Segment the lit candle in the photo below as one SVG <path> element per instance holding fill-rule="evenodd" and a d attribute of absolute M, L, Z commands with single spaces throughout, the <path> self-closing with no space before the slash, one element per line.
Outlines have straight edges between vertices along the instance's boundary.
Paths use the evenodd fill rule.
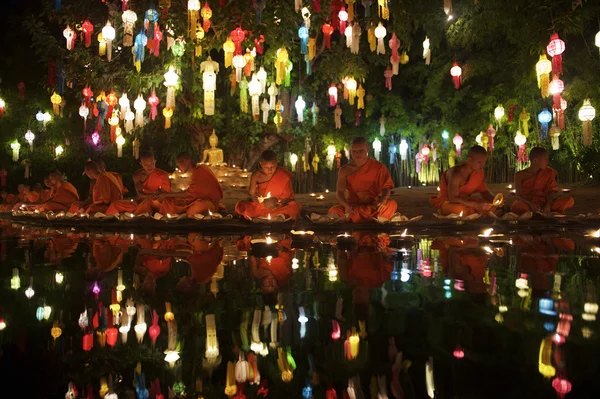
<path fill-rule="evenodd" d="M 312 197 L 316 197 L 316 194 L 314 193 L 310 193 L 309 196 Z"/>
<path fill-rule="evenodd" d="M 317 200 L 324 200 L 325 199 L 323 195 L 319 195 L 321 196 L 317 197 Z"/>
<path fill-rule="evenodd" d="M 326 188 L 325 193 L 329 193 L 329 190 L 327 189 Z"/>

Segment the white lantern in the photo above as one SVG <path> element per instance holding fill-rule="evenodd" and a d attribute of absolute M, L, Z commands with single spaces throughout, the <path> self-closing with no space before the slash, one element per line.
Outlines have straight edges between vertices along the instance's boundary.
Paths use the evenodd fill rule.
<path fill-rule="evenodd" d="M 497 121 L 500 122 L 503 117 L 505 116 L 505 112 L 503 107 L 501 104 L 497 106 L 494 111 L 494 115 Z"/>
<path fill-rule="evenodd" d="M 256 76 L 258 80 L 261 84 L 261 94 L 264 93 L 266 93 L 266 88 L 267 74 L 263 66 L 261 66 L 259 70 L 256 75 Z"/>
<path fill-rule="evenodd" d="M 407 159 L 408 145 L 406 140 L 404 139 L 402 139 L 400 144 L 399 147 L 399 151 L 401 160 L 404 161 Z"/>
<path fill-rule="evenodd" d="M 128 10 L 124 11 L 122 15 L 123 27 L 124 32 L 123 37 L 123 46 L 127 47 L 131 47 L 133 44 L 133 29 L 135 24 L 137 20 L 137 14 L 129 8 Z"/>
<path fill-rule="evenodd" d="M 352 77 L 349 77 L 347 80 L 345 85 L 348 92 L 349 99 L 349 103 L 350 105 L 354 105 L 356 94 L 357 88 L 357 84 L 356 80 Z"/>
<path fill-rule="evenodd" d="M 352 31 L 352 25 L 348 25 L 350 26 L 347 26 L 344 32 L 344 34 L 346 38 L 346 46 L 347 48 L 351 48 L 352 46 L 352 40 L 353 36 Z"/>
<path fill-rule="evenodd" d="M 134 102 L 134 108 L 136 112 L 135 115 L 135 126 L 138 127 L 143 127 L 144 125 L 144 118 L 143 111 L 145 110 L 146 106 L 146 102 L 142 96 L 141 93 L 136 100 Z"/>
<path fill-rule="evenodd" d="M 423 43 L 423 58 L 425 61 L 426 65 L 429 65 L 430 63 L 431 58 L 430 41 L 428 37 L 426 35 L 426 38 Z"/>
<path fill-rule="evenodd" d="M 89 115 L 89 108 L 83 102 L 79 109 L 79 112 L 80 118 L 81 116 L 84 121 L 84 130 L 86 126 L 86 122 Z"/>
<path fill-rule="evenodd" d="M 384 39 L 387 33 L 387 29 L 383 26 L 381 22 L 380 22 L 374 32 L 377 39 L 378 39 L 377 48 L 377 54 L 385 54 L 385 47 L 383 39 Z"/>
<path fill-rule="evenodd" d="M 123 93 L 120 99 L 119 98 L 120 114 L 121 119 L 124 119 L 125 115 L 126 112 L 130 110 L 130 101 L 126 93 Z"/>
<path fill-rule="evenodd" d="M 134 126 L 135 115 L 134 112 L 130 111 L 127 111 L 125 117 L 125 129 L 127 133 L 129 133 L 133 130 Z"/>
<path fill-rule="evenodd" d="M 270 86 L 268 90 L 269 98 L 269 106 L 271 110 L 274 110 L 276 106 L 276 98 L 278 94 L 278 89 L 275 82 L 273 81 Z"/>
<path fill-rule="evenodd" d="M 252 78 L 248 84 L 248 92 L 251 97 L 252 109 L 252 115 L 255 120 L 257 120 L 260 114 L 259 99 L 261 92 L 261 84 L 257 77 L 257 74 L 253 74 Z"/>
<path fill-rule="evenodd" d="M 600 31 L 596 34 L 595 39 L 595 45 L 600 48 Z"/>
<path fill-rule="evenodd" d="M 295 103 L 295 106 L 298 117 L 298 122 L 302 123 L 303 121 L 303 115 L 306 104 L 302 97 L 303 96 L 298 96 L 298 97 Z"/>
<path fill-rule="evenodd" d="M 173 67 L 171 66 L 168 71 L 164 75 L 164 80 L 165 78 L 164 84 L 167 88 L 166 108 L 173 109 L 175 108 L 175 88 L 179 82 L 179 75 L 175 72 Z"/>
<path fill-rule="evenodd" d="M 269 114 L 270 106 L 266 98 L 264 98 L 262 103 L 261 105 L 263 124 L 267 124 L 268 122 L 268 118 Z"/>
<path fill-rule="evenodd" d="M 333 169 L 333 164 L 335 157 L 335 155 L 337 151 L 335 146 L 333 142 L 331 142 L 329 146 L 327 148 L 327 165 L 329 169 Z"/>
<path fill-rule="evenodd" d="M 373 148 L 375 157 L 378 161 L 380 160 L 381 148 L 381 142 L 378 138 L 373 141 Z"/>
<path fill-rule="evenodd" d="M 25 296 L 29 299 L 31 299 L 35 294 L 35 292 L 32 286 L 33 284 L 33 277 L 31 277 L 30 280 L 30 284 L 28 288 L 27 288 L 25 292 Z"/>
<path fill-rule="evenodd" d="M 60 145 L 58 145 L 55 149 L 55 151 L 56 159 L 60 158 L 60 157 L 64 152 L 64 148 Z"/>
<path fill-rule="evenodd" d="M 118 158 L 121 158 L 122 156 L 122 148 L 125 142 L 123 135 L 119 135 L 118 137 L 117 135 L 116 141 L 118 152 Z"/>
<path fill-rule="evenodd" d="M 10 145 L 10 146 L 12 150 L 13 158 L 13 162 L 17 162 L 19 158 L 20 143 L 19 142 L 15 140 Z"/>
<path fill-rule="evenodd" d="M 527 140 L 527 137 L 520 132 L 522 131 L 517 131 L 514 140 L 515 144 L 520 147 L 526 144 Z"/>
<path fill-rule="evenodd" d="M 292 170 L 294 170 L 298 161 L 298 155 L 294 153 L 293 153 L 291 154 L 290 155 L 290 163 L 292 167 Z"/>
<path fill-rule="evenodd" d="M 108 61 L 111 61 L 112 57 L 112 42 L 115 38 L 116 33 L 110 22 L 111 21 L 108 21 L 104 28 L 103 26 L 102 33 L 103 39 L 106 41 L 107 45 L 107 57 Z"/>
<path fill-rule="evenodd" d="M 238 83 L 241 82 L 242 78 L 242 70 L 245 66 L 246 64 L 246 60 L 244 56 L 242 55 L 237 55 L 233 57 L 232 64 L 234 67 L 236 71 L 236 80 Z"/>
<path fill-rule="evenodd" d="M 72 50 L 74 46 L 74 43 L 76 38 L 76 34 L 74 30 L 68 26 L 63 30 L 63 35 L 66 40 L 66 44 L 67 50 Z"/>
<path fill-rule="evenodd" d="M 579 118 L 583 123 L 583 141 L 584 145 L 589 146 L 592 144 L 592 127 L 591 123 L 595 116 L 595 108 L 591 104 L 590 99 L 585 99 L 582 106 L 579 111 Z"/>
<path fill-rule="evenodd" d="M 30 148 L 33 152 L 33 142 L 35 139 L 35 134 L 30 130 L 28 130 L 25 134 L 25 140 L 29 143 L 30 147 Z"/>
<path fill-rule="evenodd" d="M 57 284 L 62 284 L 64 280 L 64 274 L 60 272 L 56 272 L 55 275 L 55 280 Z"/>

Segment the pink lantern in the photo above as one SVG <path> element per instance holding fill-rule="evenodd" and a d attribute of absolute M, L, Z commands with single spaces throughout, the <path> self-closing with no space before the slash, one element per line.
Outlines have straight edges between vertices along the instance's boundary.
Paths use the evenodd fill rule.
<path fill-rule="evenodd" d="M 490 151 L 490 152 L 494 150 L 494 138 L 496 134 L 496 131 L 492 125 L 491 123 L 488 127 L 487 131 L 488 141 L 488 151 Z"/>
<path fill-rule="evenodd" d="M 235 44 L 235 55 L 242 55 L 242 48 L 241 44 L 245 38 L 245 34 L 243 30 L 239 27 L 238 27 L 232 31 L 231 32 L 231 39 Z"/>
<path fill-rule="evenodd" d="M 152 325 L 149 329 L 149 335 L 151 339 L 153 347 L 155 346 L 156 342 L 157 339 L 160 334 L 160 326 L 158 325 L 158 321 L 159 317 L 156 311 L 157 310 L 153 310 L 152 321 Z"/>
<path fill-rule="evenodd" d="M 461 345 L 459 343 L 453 353 L 454 357 L 458 359 L 460 359 L 464 358 L 464 354 L 465 355 Z"/>
<path fill-rule="evenodd" d="M 154 121 L 158 113 L 157 107 L 160 101 L 160 100 L 156 95 L 155 90 L 153 90 L 149 98 L 148 99 L 148 103 L 150 106 L 150 113 L 149 115 L 150 119 Z"/>
<path fill-rule="evenodd" d="M 562 75 L 562 54 L 565 50 L 566 47 L 564 42 L 559 37 L 557 33 L 552 33 L 549 44 L 547 46 L 547 52 L 552 58 L 552 69 L 553 73 L 558 75 Z"/>
<path fill-rule="evenodd" d="M 338 90 L 336 86 L 332 82 L 332 84 L 328 90 L 329 97 L 330 103 L 330 107 L 334 107 L 337 103 Z"/>
<path fill-rule="evenodd" d="M 564 90 L 564 83 L 559 79 L 558 75 L 555 74 L 552 80 L 549 85 L 549 90 L 553 97 L 553 109 L 561 109 L 561 94 Z"/>
<path fill-rule="evenodd" d="M 325 37 L 325 44 L 327 49 L 331 49 L 331 34 L 333 33 L 334 29 L 329 23 L 325 23 L 322 27 L 322 31 Z"/>
<path fill-rule="evenodd" d="M 345 7 L 342 6 L 338 14 L 338 17 L 340 21 L 339 27 L 340 31 L 341 34 L 344 35 L 346 28 L 346 23 L 348 19 L 348 13 L 345 8 Z"/>
<path fill-rule="evenodd" d="M 457 132 L 453 139 L 453 142 L 456 147 L 457 156 L 460 157 L 461 157 L 461 149 L 463 142 L 463 138 Z"/>
<path fill-rule="evenodd" d="M 450 71 L 451 76 L 453 77 L 454 85 L 457 90 L 459 89 L 461 84 L 462 78 L 461 79 L 462 73 L 462 68 L 455 62 L 452 67 Z"/>
<path fill-rule="evenodd" d="M 92 143 L 96 146 L 97 146 L 100 140 L 100 136 L 98 132 L 96 130 L 91 136 Z"/>
<path fill-rule="evenodd" d="M 341 336 L 340 326 L 337 320 L 333 319 L 332 320 L 332 329 L 331 338 L 334 340 L 338 340 Z"/>
<path fill-rule="evenodd" d="M 568 380 L 564 378 L 557 377 L 552 381 L 552 385 L 556 392 L 560 394 L 560 395 L 564 395 L 570 392 L 572 387 L 572 385 Z"/>

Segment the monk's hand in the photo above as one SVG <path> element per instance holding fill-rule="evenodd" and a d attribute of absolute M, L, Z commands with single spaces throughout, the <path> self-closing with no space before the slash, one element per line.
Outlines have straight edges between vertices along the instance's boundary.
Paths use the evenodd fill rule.
<path fill-rule="evenodd" d="M 544 206 L 543 210 L 543 214 L 544 213 L 548 214 L 551 213 L 551 203 L 549 202 Z"/>
<path fill-rule="evenodd" d="M 479 211 L 488 211 L 491 209 L 492 205 L 491 203 L 483 202 L 481 203 L 477 203 L 475 208 Z"/>
<path fill-rule="evenodd" d="M 346 214 L 351 214 L 354 210 L 352 205 L 348 204 L 346 204 L 345 206 L 344 204 L 344 209 Z"/>
<path fill-rule="evenodd" d="M 382 212 L 385 208 L 387 205 L 388 200 L 386 198 L 382 198 L 376 205 L 377 206 L 377 210 L 378 212 Z"/>
<path fill-rule="evenodd" d="M 268 208 L 269 209 L 275 209 L 279 206 L 279 202 L 278 198 L 272 197 L 264 199 L 263 203 L 264 207 Z"/>
<path fill-rule="evenodd" d="M 543 210 L 542 209 L 538 204 L 531 202 L 528 204 L 531 210 L 535 212 L 545 212 L 547 211 Z"/>

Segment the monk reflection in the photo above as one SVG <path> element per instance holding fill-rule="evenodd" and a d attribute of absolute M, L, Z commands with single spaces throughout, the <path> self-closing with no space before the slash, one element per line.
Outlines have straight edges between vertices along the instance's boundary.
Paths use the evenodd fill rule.
<path fill-rule="evenodd" d="M 357 239 L 357 247 L 350 251 L 337 250 L 337 260 L 338 272 L 341 280 L 348 284 L 353 290 L 353 303 L 356 307 L 355 310 L 359 319 L 364 320 L 366 317 L 367 306 L 369 302 L 369 289 L 374 289 L 382 287 L 384 283 L 391 279 L 391 273 L 393 269 L 393 262 L 390 258 L 390 252 L 389 248 L 390 240 L 388 234 L 381 234 L 376 236 L 371 233 L 352 233 Z"/>
<path fill-rule="evenodd" d="M 441 237 L 432 242 L 431 249 L 438 249 L 440 256 L 440 262 L 445 275 L 450 278 L 464 281 L 467 291 L 472 294 L 485 294 L 487 291 L 487 285 L 484 281 L 485 273 L 489 258 L 485 251 L 480 246 L 479 239 L 472 237 L 465 237 L 462 239 L 451 237 Z"/>
<path fill-rule="evenodd" d="M 128 243 L 117 236 L 109 236 L 111 237 L 93 239 L 91 245 L 91 259 L 88 260 L 88 267 L 86 271 L 86 277 L 90 279 L 99 279 L 104 273 L 109 272 L 120 266 L 123 261 L 123 255 L 127 250 Z"/>
<path fill-rule="evenodd" d="M 573 251 L 575 247 L 574 242 L 567 238 L 562 238 L 554 236 L 545 236 L 533 238 L 532 236 L 522 235 L 513 240 L 517 248 L 517 270 L 521 273 L 525 273 L 531 276 L 531 284 L 534 292 L 534 296 L 538 296 L 539 291 L 546 291 L 550 289 L 550 283 L 548 279 L 556 272 L 556 268 L 559 258 L 558 251 Z"/>
<path fill-rule="evenodd" d="M 154 239 L 146 237 L 136 237 L 136 242 L 140 248 L 137 253 L 135 263 L 134 272 L 141 277 L 142 285 L 142 289 L 147 292 L 154 292 L 157 280 L 167 275 L 171 268 L 174 244 L 174 240 L 168 240 Z"/>
<path fill-rule="evenodd" d="M 57 234 L 49 241 L 44 254 L 44 259 L 53 265 L 60 265 L 64 259 L 70 258 L 77 249 L 79 241 L 79 237 L 74 234 Z"/>
<path fill-rule="evenodd" d="M 254 255 L 249 256 L 250 265 L 252 276 L 259 281 L 263 294 L 276 294 L 280 288 L 286 286 L 292 275 L 292 261 L 295 255 L 295 251 L 291 247 L 291 238 L 286 238 L 277 242 L 278 255 L 270 257 L 258 257 Z M 249 236 L 242 240 L 238 241 L 238 249 L 244 248 L 249 251 Z"/>

